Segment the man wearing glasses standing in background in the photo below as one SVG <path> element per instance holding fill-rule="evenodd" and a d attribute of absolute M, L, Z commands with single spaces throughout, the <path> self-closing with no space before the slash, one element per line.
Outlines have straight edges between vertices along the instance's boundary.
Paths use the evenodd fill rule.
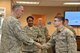
<path fill-rule="evenodd" d="M 74 36 L 74 33 L 63 25 L 64 19 L 64 17 L 60 16 L 56 16 L 54 19 L 54 26 L 57 28 L 52 35 L 52 36 L 48 42 L 42 45 L 39 46 L 43 49 L 47 49 L 55 45 L 55 52 L 58 53 L 77 53 L 77 47 L 76 40 Z"/>

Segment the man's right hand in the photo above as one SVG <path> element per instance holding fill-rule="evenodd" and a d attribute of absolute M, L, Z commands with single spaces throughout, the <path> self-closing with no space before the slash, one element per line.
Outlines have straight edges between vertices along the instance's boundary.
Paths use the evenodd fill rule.
<path fill-rule="evenodd" d="M 34 43 L 40 50 L 42 47 L 42 45 L 40 43 L 36 42 Z"/>

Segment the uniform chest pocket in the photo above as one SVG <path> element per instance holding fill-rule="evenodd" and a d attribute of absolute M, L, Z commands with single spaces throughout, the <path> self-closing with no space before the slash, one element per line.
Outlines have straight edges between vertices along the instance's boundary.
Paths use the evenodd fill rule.
<path fill-rule="evenodd" d="M 65 37 L 60 37 L 57 39 L 61 40 L 65 40 L 67 38 Z"/>
<path fill-rule="evenodd" d="M 36 35 L 38 35 L 38 31 L 35 30 L 33 33 Z"/>
<path fill-rule="evenodd" d="M 66 40 L 67 42 L 66 37 L 61 37 L 63 36 L 59 37 L 56 39 L 56 43 L 57 41 L 60 45 L 61 44 L 65 45 Z"/>
<path fill-rule="evenodd" d="M 62 33 L 58 36 L 58 40 L 61 40 L 66 41 L 66 34 Z"/>

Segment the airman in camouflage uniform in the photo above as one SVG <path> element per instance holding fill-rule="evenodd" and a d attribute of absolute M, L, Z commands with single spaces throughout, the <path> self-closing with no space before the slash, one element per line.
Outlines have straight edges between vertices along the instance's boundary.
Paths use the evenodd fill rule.
<path fill-rule="evenodd" d="M 42 44 L 46 43 L 48 38 L 49 38 L 48 30 L 46 26 L 43 26 L 42 22 L 42 18 L 39 18 L 38 21 L 38 26 L 42 34 L 42 38 L 41 36 L 42 40 L 41 44 Z M 45 49 L 41 50 L 41 53 L 47 53 L 47 51 L 48 50 Z"/>
<path fill-rule="evenodd" d="M 56 53 L 77 53 L 77 47 L 76 40 L 74 36 L 74 33 L 67 28 L 63 26 L 63 19 L 64 21 L 63 17 L 58 17 L 56 16 L 54 20 L 54 26 L 57 27 L 57 28 L 52 35 L 52 36 L 48 42 L 42 45 L 42 49 L 45 49 L 50 48 L 50 47 L 55 45 L 55 49 Z"/>
<path fill-rule="evenodd" d="M 25 31 L 22 31 L 19 20 L 16 18 L 20 18 L 20 17 L 23 13 L 23 6 L 19 5 L 20 4 L 17 4 L 13 5 L 12 11 L 13 9 L 13 14 L 10 16 L 4 19 L 2 27 L 2 31 L 1 42 L 0 53 L 20 53 L 22 43 L 24 42 L 26 44 L 32 45 L 36 44 L 37 46 L 36 42 L 35 42 L 27 36 L 26 37 L 26 33 L 23 32 Z"/>
<path fill-rule="evenodd" d="M 69 20 L 67 19 L 66 18 L 64 23 L 65 27 L 66 27 L 70 30 L 76 35 L 76 33 L 74 29 L 72 29 L 74 28 L 68 25 Z"/>
<path fill-rule="evenodd" d="M 35 41 L 41 43 L 43 41 L 41 39 L 42 35 L 38 27 L 34 26 L 33 23 L 34 18 L 32 16 L 28 16 L 26 19 L 26 22 L 29 24 L 22 29 L 27 33 L 27 37 L 28 36 L 34 40 Z M 40 53 L 40 48 L 39 50 L 36 46 L 32 45 L 25 44 L 23 43 L 22 49 L 22 53 Z"/>
<path fill-rule="evenodd" d="M 48 30 L 46 26 L 38 26 L 42 34 L 42 40 L 44 41 L 41 42 L 42 44 L 47 42 L 47 40 L 49 37 Z"/>

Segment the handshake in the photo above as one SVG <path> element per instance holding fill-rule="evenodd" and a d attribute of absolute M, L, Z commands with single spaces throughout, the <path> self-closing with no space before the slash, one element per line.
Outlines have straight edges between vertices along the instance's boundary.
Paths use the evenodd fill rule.
<path fill-rule="evenodd" d="M 40 49 L 42 49 L 42 45 L 40 43 L 36 42 L 34 44 Z"/>

